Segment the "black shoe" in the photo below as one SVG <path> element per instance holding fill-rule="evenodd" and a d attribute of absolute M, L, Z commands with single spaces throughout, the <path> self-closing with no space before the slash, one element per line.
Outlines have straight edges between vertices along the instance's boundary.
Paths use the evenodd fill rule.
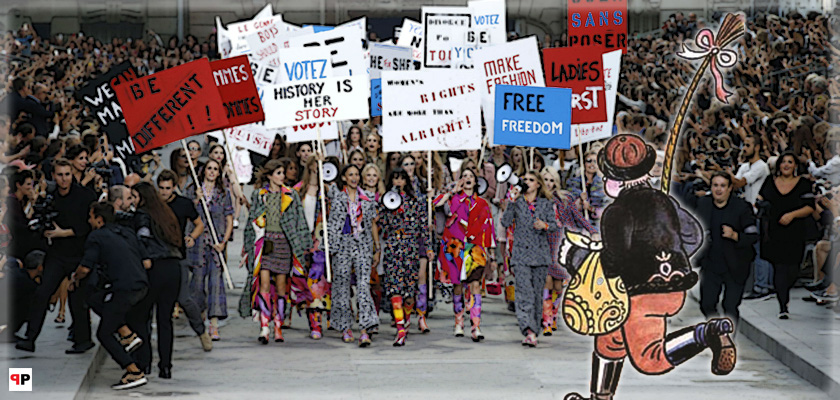
<path fill-rule="evenodd" d="M 69 330 L 66 340 L 69 341 L 74 341 L 74 331 L 72 328 L 72 324 L 71 327 L 67 330 Z"/>
<path fill-rule="evenodd" d="M 119 390 L 128 389 L 144 385 L 148 382 L 147 378 L 145 376 L 142 372 L 132 373 L 127 371 L 122 377 L 119 382 L 111 386 L 113 390 Z"/>
<path fill-rule="evenodd" d="M 35 346 L 34 341 L 28 340 L 21 340 L 16 343 L 15 348 L 19 350 L 30 352 L 34 352 L 35 350 Z"/>
<path fill-rule="evenodd" d="M 513 312 L 515 312 L 515 303 L 513 302 L 509 302 L 507 306 L 508 311 Z"/>
<path fill-rule="evenodd" d="M 762 299 L 770 295 L 771 294 L 768 290 L 768 292 L 758 293 L 752 293 L 748 295 L 743 297 L 743 299 L 748 300 Z"/>
<path fill-rule="evenodd" d="M 65 350 L 65 354 L 82 354 L 91 349 L 95 346 L 93 342 L 87 342 L 87 343 L 79 345 L 75 345 L 69 349 Z"/>
<path fill-rule="evenodd" d="M 159 377 L 163 379 L 171 379 L 171 368 L 169 367 L 160 367 Z"/>

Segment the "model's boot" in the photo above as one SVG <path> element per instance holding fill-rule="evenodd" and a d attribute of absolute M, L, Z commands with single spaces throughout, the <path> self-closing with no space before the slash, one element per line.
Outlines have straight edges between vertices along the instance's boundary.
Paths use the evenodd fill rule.
<path fill-rule="evenodd" d="M 322 337 L 321 320 L 321 311 L 311 309 L 307 311 L 308 315 L 310 330 L 310 336 L 313 340 L 317 340 Z"/>
<path fill-rule="evenodd" d="M 418 330 L 422 333 L 426 333 L 431 332 L 426 321 L 427 304 L 428 294 L 428 284 L 418 284 L 419 293 L 416 300 L 416 308 L 418 316 Z"/>
<path fill-rule="evenodd" d="M 551 289 L 543 289 L 542 316 L 543 336 L 552 336 L 552 332 L 553 306 L 551 298 Z"/>
<path fill-rule="evenodd" d="M 285 296 L 275 299 L 274 329 L 274 338 L 275 342 L 283 342 L 282 329 L 286 315 L 285 308 L 286 310 L 286 300 Z"/>
<path fill-rule="evenodd" d="M 397 334 L 393 345 L 396 347 L 403 346 L 405 345 L 406 336 L 406 330 L 404 320 L 403 300 L 401 296 L 393 296 L 391 299 L 392 309 L 396 324 L 397 330 Z"/>
<path fill-rule="evenodd" d="M 464 313 L 465 311 L 463 301 L 463 295 L 458 295 L 453 293 L 453 309 L 455 316 L 455 322 L 454 335 L 457 337 L 464 337 Z"/>
<path fill-rule="evenodd" d="M 470 308 L 471 332 L 471 337 L 474 342 L 478 342 L 484 339 L 484 335 L 481 333 L 480 329 L 481 313 L 482 299 L 481 294 L 476 293 L 472 295 L 471 307 Z"/>
<path fill-rule="evenodd" d="M 265 293 L 259 292 L 256 299 L 259 310 L 260 331 L 258 341 L 263 344 L 268 344 L 270 332 L 269 323 L 271 319 L 273 309 L 270 299 L 270 293 Z"/>

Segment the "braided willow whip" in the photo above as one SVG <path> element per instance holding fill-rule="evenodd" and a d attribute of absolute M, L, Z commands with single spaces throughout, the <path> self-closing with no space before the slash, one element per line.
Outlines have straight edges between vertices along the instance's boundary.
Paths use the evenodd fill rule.
<path fill-rule="evenodd" d="M 728 98 L 732 93 L 725 89 L 721 73 L 718 67 L 733 67 L 737 62 L 737 53 L 724 48 L 744 34 L 745 30 L 744 14 L 727 14 L 719 30 L 717 40 L 715 40 L 714 33 L 708 29 L 700 30 L 695 39 L 696 46 L 702 50 L 694 51 L 682 44 L 682 52 L 677 53 L 680 57 L 692 60 L 703 59 L 703 60 L 685 94 L 670 134 L 665 152 L 663 178 L 661 187 L 662 193 L 668 194 L 670 188 L 672 163 L 685 116 L 694 94 L 707 69 L 711 64 L 711 69 L 715 83 L 715 94 L 720 101 L 728 104 Z"/>

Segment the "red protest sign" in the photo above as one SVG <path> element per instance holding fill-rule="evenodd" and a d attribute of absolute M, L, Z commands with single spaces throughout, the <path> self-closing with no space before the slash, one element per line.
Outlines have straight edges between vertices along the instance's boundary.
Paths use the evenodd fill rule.
<path fill-rule="evenodd" d="M 222 128 L 228 125 L 225 109 L 215 84 L 209 61 L 203 58 L 189 63 L 162 71 L 149 76 L 122 83 L 114 88 L 122 108 L 128 131 L 135 148 L 135 153 L 139 154 L 190 136 Z"/>
<path fill-rule="evenodd" d="M 543 58 L 546 87 L 572 88 L 572 123 L 576 124 L 602 122 L 607 121 L 606 112 L 606 97 L 604 89 L 604 83 L 602 53 L 603 49 L 599 47 L 582 47 L 574 48 L 564 47 L 543 49 Z"/>
<path fill-rule="evenodd" d="M 247 55 L 220 60 L 210 63 L 215 83 L 222 100 L 229 122 L 226 128 L 256 122 L 264 121 L 265 117 Z"/>
<path fill-rule="evenodd" d="M 604 47 L 607 51 L 621 49 L 626 53 L 627 29 L 627 0 L 569 0 L 568 5 L 568 34 L 569 46 L 588 46 L 592 45 Z"/>

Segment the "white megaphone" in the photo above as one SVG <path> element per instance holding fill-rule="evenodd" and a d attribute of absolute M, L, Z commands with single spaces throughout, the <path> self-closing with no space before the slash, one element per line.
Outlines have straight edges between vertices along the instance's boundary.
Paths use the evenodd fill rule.
<path fill-rule="evenodd" d="M 481 196 L 487 191 L 488 187 L 488 183 L 486 179 L 482 177 L 478 177 L 477 180 L 477 184 L 476 191 L 479 196 Z"/>
<path fill-rule="evenodd" d="M 514 185 L 518 185 L 521 179 L 514 173 L 511 164 L 505 163 L 499 167 L 496 173 L 496 179 L 498 183 L 508 183 L 513 186 Z"/>
<path fill-rule="evenodd" d="M 322 175 L 325 182 L 333 182 L 337 178 L 339 173 L 338 169 L 336 165 L 330 162 L 325 162 L 323 165 Z"/>
<path fill-rule="evenodd" d="M 400 194 L 394 191 L 389 191 L 383 195 L 381 201 L 384 206 L 389 210 L 397 210 L 401 206 L 402 202 L 402 198 Z"/>

